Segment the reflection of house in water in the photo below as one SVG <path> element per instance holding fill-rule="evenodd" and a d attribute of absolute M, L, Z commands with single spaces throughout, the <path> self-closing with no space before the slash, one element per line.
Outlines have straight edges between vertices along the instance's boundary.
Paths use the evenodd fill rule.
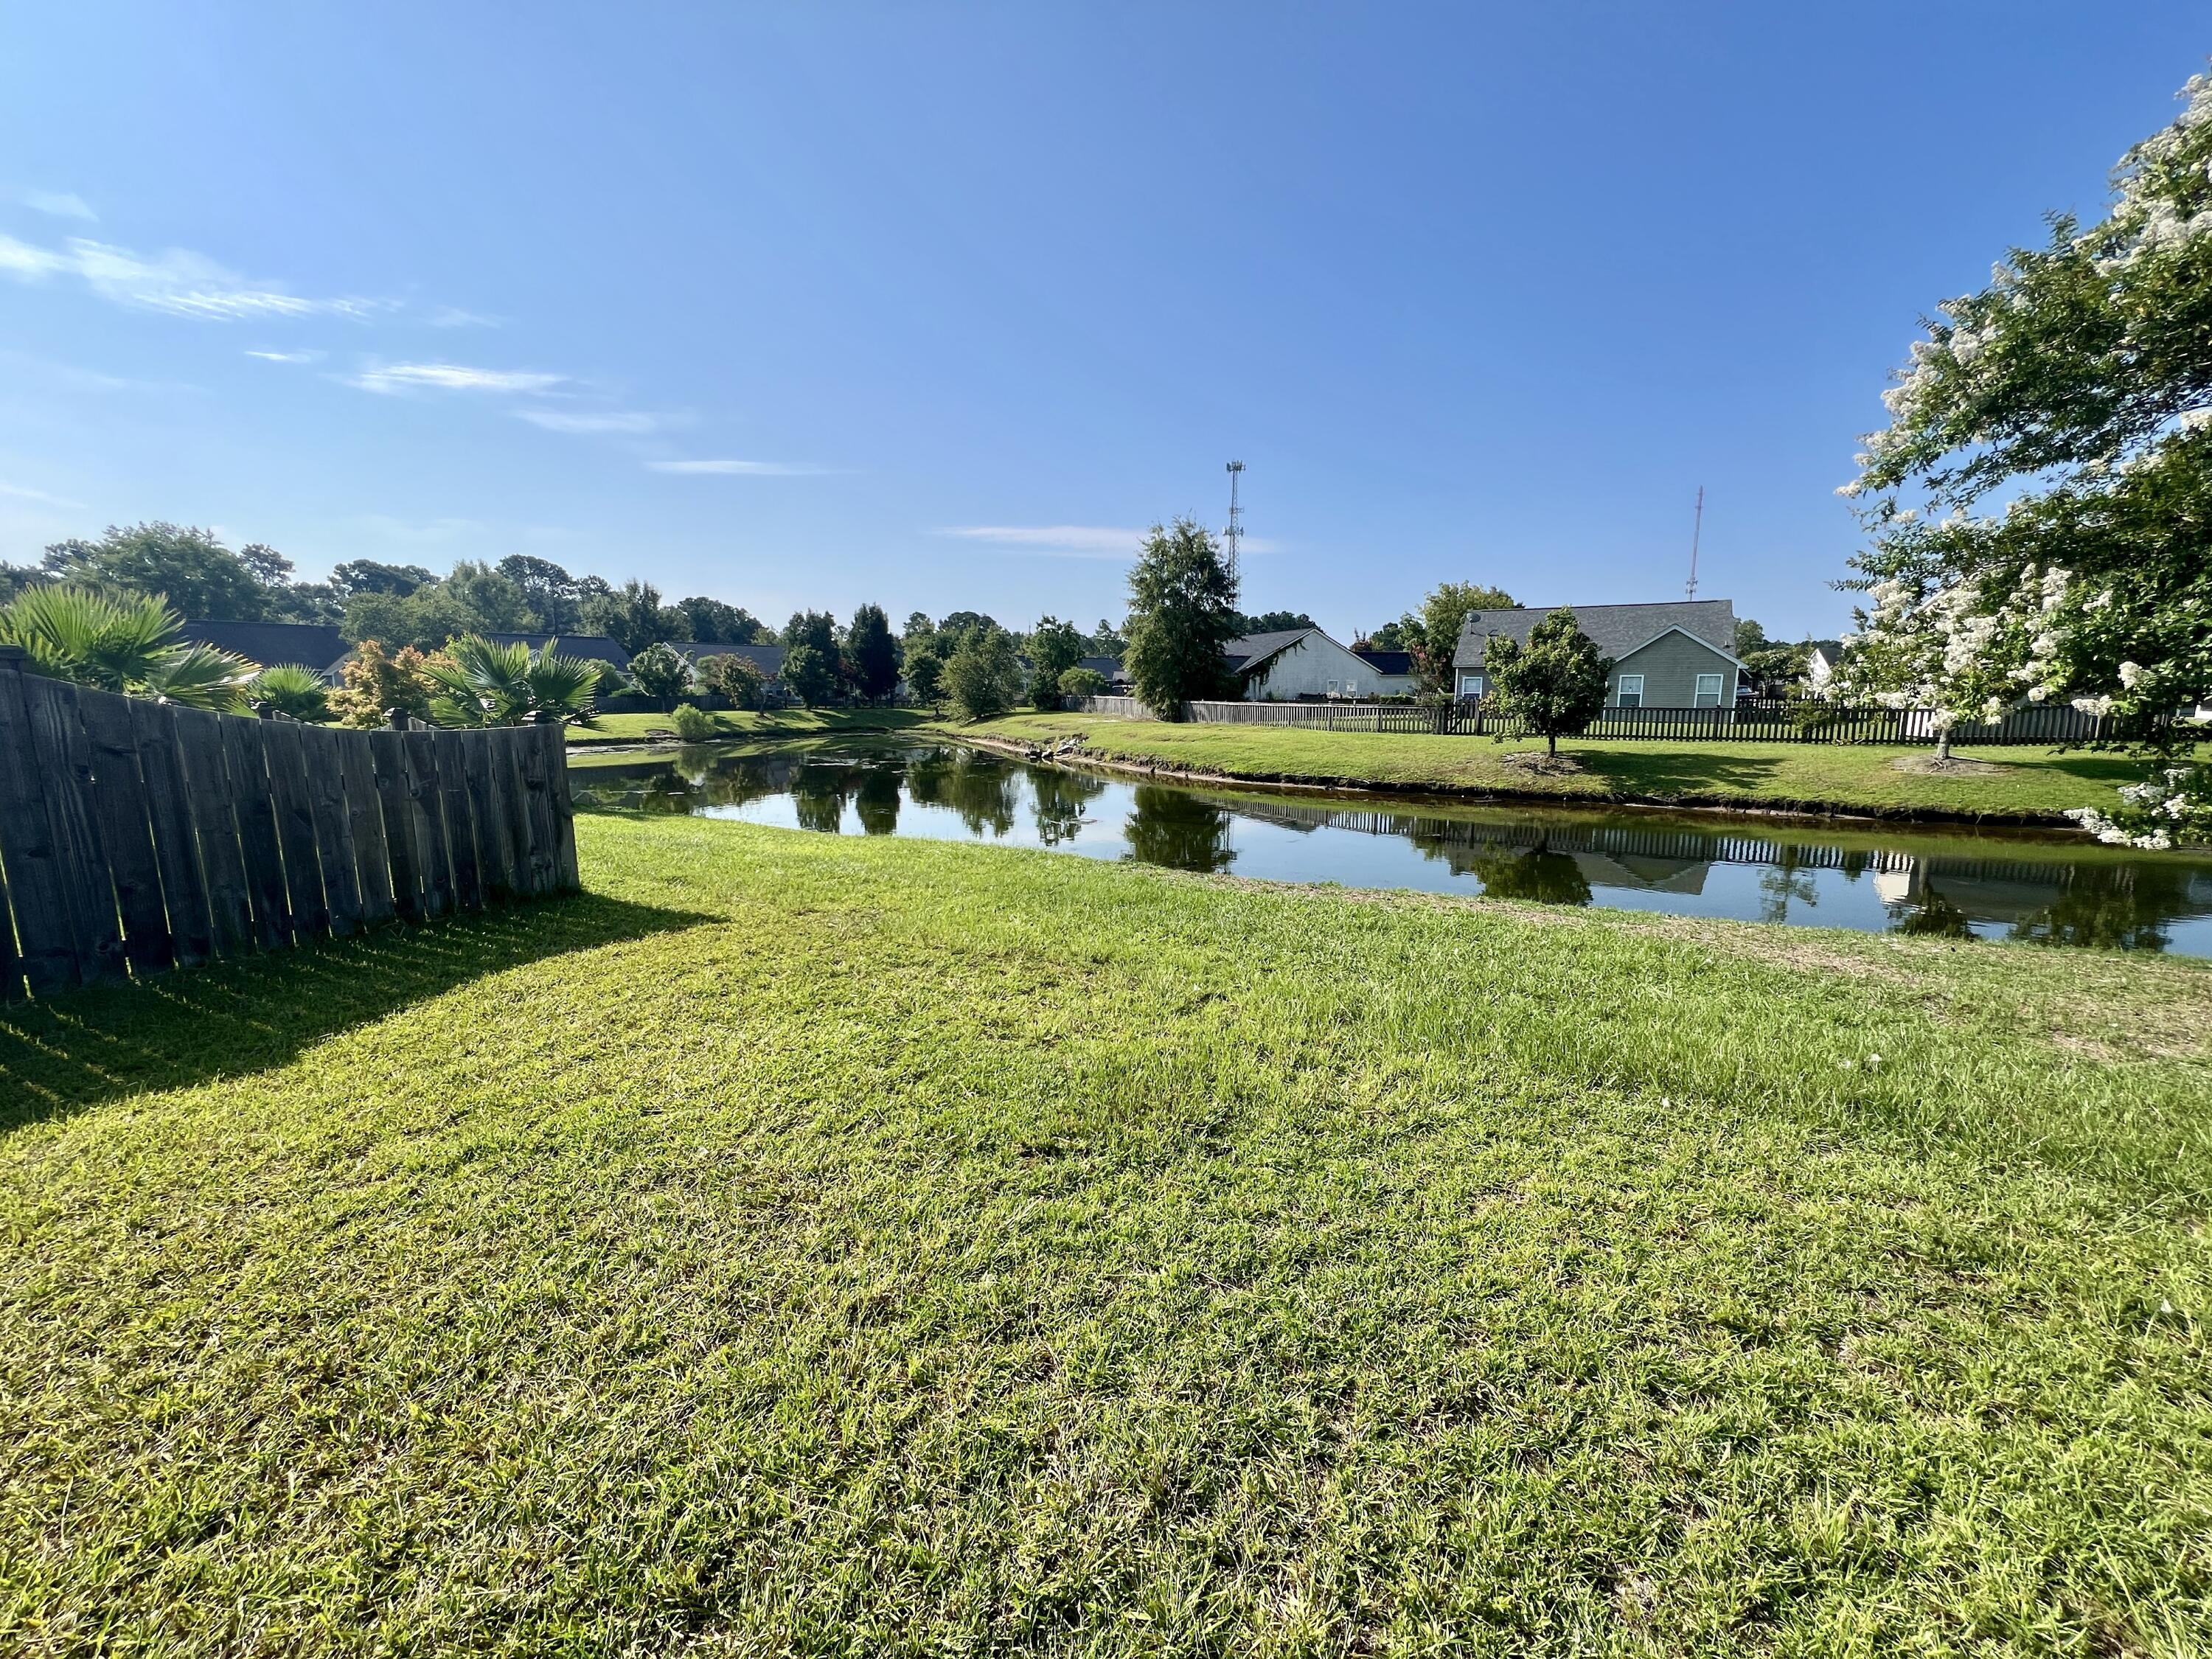
<path fill-rule="evenodd" d="M 1585 822 L 1529 816 L 1496 819 L 1449 817 L 1256 799 L 1237 804 L 1238 815 L 1299 830 L 1333 829 L 1404 838 L 1455 872 L 1524 896 L 1539 896 L 1531 881 L 1509 874 L 1502 852 L 1570 859 L 1589 886 L 1698 896 L 1715 864 L 1755 866 L 1767 872 L 1765 914 L 1778 921 L 1790 904 L 1817 905 L 1813 872 L 1832 871 L 1852 881 L 1865 877 L 1901 931 L 1935 933 L 2006 930 L 2015 939 L 2157 950 L 2172 920 L 2212 912 L 2212 871 L 2194 864 L 2075 858 L 2017 859 L 1781 841 L 1758 836 L 1654 823 Z M 1556 877 L 1547 884 L 1565 902 L 1581 903 Z"/>

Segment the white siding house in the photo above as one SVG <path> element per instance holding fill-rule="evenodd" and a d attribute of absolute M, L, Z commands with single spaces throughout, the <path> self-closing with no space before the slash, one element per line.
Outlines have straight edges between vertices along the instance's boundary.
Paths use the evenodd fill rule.
<path fill-rule="evenodd" d="M 1385 694 L 1384 683 L 1389 678 L 1316 626 L 1249 636 L 1230 641 L 1224 650 L 1229 667 L 1240 678 L 1242 698 L 1246 701 L 1295 701 L 1303 699 L 1370 698 Z"/>

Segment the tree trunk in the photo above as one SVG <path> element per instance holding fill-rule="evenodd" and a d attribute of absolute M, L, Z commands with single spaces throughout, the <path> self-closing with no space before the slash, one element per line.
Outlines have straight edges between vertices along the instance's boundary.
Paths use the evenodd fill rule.
<path fill-rule="evenodd" d="M 1939 732 L 1937 744 L 1934 761 L 1939 765 L 1948 763 L 1950 757 L 1950 728 L 1947 726 Z"/>
<path fill-rule="evenodd" d="M 1550 757 L 1556 757 L 1557 750 L 1557 733 L 1547 733 L 1547 752 Z"/>

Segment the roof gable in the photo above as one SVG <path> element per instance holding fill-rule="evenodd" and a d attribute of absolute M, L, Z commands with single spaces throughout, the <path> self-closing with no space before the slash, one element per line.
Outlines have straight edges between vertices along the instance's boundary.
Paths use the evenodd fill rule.
<path fill-rule="evenodd" d="M 1500 635 L 1525 645 L 1537 623 L 1556 609 L 1573 610 L 1580 630 L 1595 641 L 1601 654 L 1619 660 L 1675 629 L 1733 661 L 1735 617 L 1732 601 L 1723 599 L 1603 605 L 1527 607 L 1470 612 L 1454 656 L 1455 666 L 1466 670 L 1482 667 L 1487 638 Z"/>

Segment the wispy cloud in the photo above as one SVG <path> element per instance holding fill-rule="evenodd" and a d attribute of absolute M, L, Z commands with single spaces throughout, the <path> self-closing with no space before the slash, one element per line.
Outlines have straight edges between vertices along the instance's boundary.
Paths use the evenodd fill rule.
<path fill-rule="evenodd" d="M 544 428 L 562 433 L 585 434 L 641 434 L 658 431 L 664 423 L 661 416 L 644 412 L 630 411 L 579 412 L 532 408 L 515 410 L 518 417 Z"/>
<path fill-rule="evenodd" d="M 117 304 L 204 320 L 231 321 L 251 318 L 337 316 L 359 319 L 394 309 L 394 302 L 354 297 L 313 299 L 292 295 L 274 283 L 252 282 L 197 253 L 174 248 L 149 258 L 123 247 L 75 237 L 54 249 L 0 235 L 0 272 L 31 283 L 55 277 L 79 279 L 98 295 Z"/>
<path fill-rule="evenodd" d="M 348 383 L 364 390 L 389 394 L 423 389 L 495 392 L 543 392 L 562 384 L 569 377 L 552 373 L 485 369 L 447 363 L 405 363 L 370 367 L 349 380 Z"/>
<path fill-rule="evenodd" d="M 0 495 L 65 508 L 82 509 L 84 504 L 33 488 L 0 482 Z"/>
<path fill-rule="evenodd" d="M 831 469 L 811 464 L 720 459 L 647 461 L 648 470 L 668 474 L 763 477 L 767 476 L 817 476 L 826 474 Z"/>
<path fill-rule="evenodd" d="M 303 349 L 289 351 L 263 349 L 249 349 L 244 354 L 250 357 L 277 363 L 292 364 L 302 364 L 316 362 L 323 359 L 326 354 L 319 349 Z"/>
<path fill-rule="evenodd" d="M 54 216 L 95 222 L 98 216 L 82 198 L 73 193 L 29 190 L 19 191 L 16 198 L 21 204 L 35 211 Z"/>
<path fill-rule="evenodd" d="M 425 319 L 430 326 L 441 328 L 501 327 L 505 319 L 452 306 L 442 306 L 434 310 Z"/>
<path fill-rule="evenodd" d="M 946 527 L 939 534 L 995 544 L 1012 551 L 1048 556 L 1119 559 L 1133 557 L 1147 532 L 1140 529 L 1103 526 L 1062 525 L 1037 526 L 983 526 Z"/>

